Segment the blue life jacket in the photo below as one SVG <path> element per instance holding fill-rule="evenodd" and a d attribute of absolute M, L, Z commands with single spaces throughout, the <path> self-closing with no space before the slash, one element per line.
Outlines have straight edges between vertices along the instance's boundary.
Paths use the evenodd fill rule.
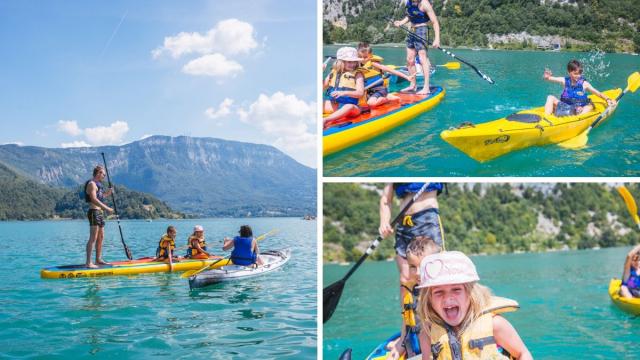
<path fill-rule="evenodd" d="M 413 193 L 417 193 L 422 187 L 426 183 L 394 183 L 394 189 L 397 196 L 401 198 L 408 194 Z M 444 187 L 444 183 L 429 183 L 425 191 L 426 192 L 437 191 L 439 195 Z"/>
<path fill-rule="evenodd" d="M 627 288 L 632 289 L 639 289 L 640 287 L 640 276 L 635 269 L 631 268 L 630 271 L 630 275 L 628 279 L 624 284 Z"/>
<path fill-rule="evenodd" d="M 252 251 L 252 247 L 253 237 L 245 237 L 235 236 L 234 239 L 234 247 L 232 251 L 230 259 L 237 265 L 245 265 L 243 266 L 251 265 L 255 263 L 257 258 L 256 253 Z"/>
<path fill-rule="evenodd" d="M 572 85 L 570 77 L 565 77 L 565 87 L 563 92 L 561 96 L 561 101 L 568 104 L 575 106 L 586 106 L 590 101 L 587 94 L 583 88 L 584 78 L 580 77 L 577 81 L 575 85 Z"/>
<path fill-rule="evenodd" d="M 420 11 L 419 5 L 414 5 L 411 0 L 407 0 L 405 5 L 406 9 L 406 13 L 411 23 L 415 25 L 424 24 L 428 23 L 430 20 L 427 14 L 421 10 Z"/>
<path fill-rule="evenodd" d="M 86 190 L 88 185 L 90 182 L 94 182 L 96 184 L 97 188 L 96 196 L 99 201 L 104 202 L 104 190 L 102 183 L 98 181 L 95 181 L 92 179 L 85 182 L 84 187 L 80 194 L 81 198 L 83 198 L 85 202 L 90 203 L 91 201 L 90 197 Z"/>

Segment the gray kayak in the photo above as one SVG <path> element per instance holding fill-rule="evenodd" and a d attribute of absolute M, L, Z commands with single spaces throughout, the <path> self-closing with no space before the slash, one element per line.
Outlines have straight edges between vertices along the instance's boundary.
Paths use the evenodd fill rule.
<path fill-rule="evenodd" d="M 235 265 L 235 264 L 223 266 L 219 268 L 202 272 L 189 278 L 189 285 L 191 289 L 200 288 L 213 284 L 228 281 L 247 278 L 264 274 L 278 269 L 288 262 L 290 258 L 290 249 L 282 250 L 270 250 L 262 252 L 259 255 L 263 262 L 263 265 L 257 267 L 249 266 Z"/>

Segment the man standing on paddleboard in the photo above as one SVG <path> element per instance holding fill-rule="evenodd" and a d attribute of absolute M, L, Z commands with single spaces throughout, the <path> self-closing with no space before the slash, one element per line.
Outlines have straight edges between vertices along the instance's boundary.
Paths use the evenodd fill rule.
<path fill-rule="evenodd" d="M 113 190 L 110 188 L 105 191 L 102 182 L 106 175 L 104 168 L 98 165 L 93 169 L 93 178 L 87 181 L 84 186 L 84 198 L 85 202 L 89 203 L 89 209 L 87 215 L 90 227 L 90 236 L 86 248 L 86 267 L 91 268 L 96 268 L 100 265 L 111 265 L 102 259 L 102 248 L 104 236 L 104 214 L 103 210 L 109 213 L 114 211 L 104 203 L 105 197 L 110 195 Z M 94 245 L 96 249 L 96 264 L 91 263 L 91 257 Z"/>
<path fill-rule="evenodd" d="M 430 93 L 430 69 L 431 65 L 427 56 L 427 44 L 423 39 L 428 39 L 428 23 L 431 22 L 434 29 L 435 36 L 431 47 L 440 48 L 440 30 L 439 23 L 432 6 L 428 0 L 405 0 L 406 17 L 401 20 L 394 21 L 394 26 L 400 27 L 407 23 L 411 24 L 413 33 L 408 33 L 406 38 L 407 54 L 407 67 L 409 71 L 409 75 L 414 77 L 409 86 L 400 92 L 415 91 L 417 86 L 415 78 L 416 72 L 416 54 L 419 58 L 420 64 L 422 66 L 424 77 L 424 87 L 416 93 L 425 95 Z"/>

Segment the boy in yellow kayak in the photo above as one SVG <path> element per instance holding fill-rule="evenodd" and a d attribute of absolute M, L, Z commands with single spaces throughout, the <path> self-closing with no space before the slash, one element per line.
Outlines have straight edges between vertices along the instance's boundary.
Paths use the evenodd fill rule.
<path fill-rule="evenodd" d="M 165 234 L 161 238 L 158 245 L 156 252 L 156 256 L 151 262 L 160 261 L 164 261 L 169 263 L 170 267 L 170 271 L 173 271 L 173 262 L 179 262 L 178 256 L 174 253 L 175 247 L 175 241 L 177 234 L 177 232 L 174 226 L 168 226 Z"/>
<path fill-rule="evenodd" d="M 580 115 L 589 112 L 593 110 L 593 105 L 588 97 L 587 92 L 590 92 L 607 101 L 609 106 L 616 106 L 616 101 L 608 97 L 597 90 L 588 82 L 582 77 L 583 69 L 582 64 L 576 60 L 571 60 L 567 65 L 568 76 L 564 77 L 553 77 L 551 70 L 545 68 L 543 79 L 549 81 L 565 85 L 560 100 L 552 95 L 548 95 L 545 107 L 545 113 L 548 115 L 554 114 L 558 116 Z"/>
<path fill-rule="evenodd" d="M 326 90 L 326 99 L 324 102 L 323 113 L 331 114 L 324 118 L 324 124 L 339 119 L 346 117 L 353 117 L 359 115 L 361 111 L 359 105 L 364 105 L 364 79 L 363 72 L 359 65 L 363 59 L 358 56 L 357 48 L 349 47 L 343 47 L 337 50 L 336 59 L 331 71 L 325 79 L 323 86 Z"/>
<path fill-rule="evenodd" d="M 372 108 L 382 105 L 390 101 L 398 100 L 399 98 L 393 95 L 389 94 L 388 87 L 388 81 L 384 76 L 385 73 L 390 73 L 396 76 L 401 77 L 410 82 L 415 78 L 415 74 L 410 76 L 407 75 L 381 63 L 383 60 L 380 56 L 374 55 L 370 46 L 367 42 L 362 42 L 358 44 L 358 55 L 363 59 L 362 68 L 364 71 L 364 82 L 367 98 L 367 104 Z"/>
<path fill-rule="evenodd" d="M 432 354 L 422 354 L 422 359 L 508 359 L 512 357 L 521 360 L 534 359 L 514 327 L 498 313 L 517 310 L 519 304 L 512 300 L 493 296 L 490 289 L 478 283 L 479 277 L 472 261 L 463 253 L 456 251 L 446 251 L 424 257 L 420 266 L 420 284 L 416 287 L 420 289 L 419 308 L 420 319 L 423 324 L 430 324 L 429 337 L 429 348 Z"/>

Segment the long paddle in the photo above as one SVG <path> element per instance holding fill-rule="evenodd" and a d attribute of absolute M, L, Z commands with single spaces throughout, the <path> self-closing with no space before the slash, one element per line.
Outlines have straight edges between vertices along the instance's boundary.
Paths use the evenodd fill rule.
<path fill-rule="evenodd" d="M 634 221 L 640 229 L 640 212 L 638 212 L 638 208 L 635 200 L 627 188 L 623 185 L 616 188 L 622 197 L 627 207 L 627 209 Z"/>
<path fill-rule="evenodd" d="M 566 148 L 574 149 L 583 147 L 587 144 L 588 140 L 588 135 L 591 130 L 604 118 L 608 115 L 612 108 L 611 106 L 607 106 L 605 110 L 585 131 L 573 138 L 559 144 L 559 146 Z M 640 72 L 634 72 L 628 77 L 627 82 L 627 86 L 625 90 L 615 99 L 617 103 L 628 91 L 635 92 L 640 85 Z"/>
<path fill-rule="evenodd" d="M 109 184 L 109 188 L 113 188 L 111 194 L 114 210 L 119 230 L 121 241 L 124 247 L 125 252 L 128 259 L 131 260 L 133 259 L 132 254 L 125 242 L 124 239 L 119 217 L 117 207 L 115 196 L 115 187 L 111 182 L 109 173 L 106 161 L 104 152 L 101 153 L 103 161 Z"/>
<path fill-rule="evenodd" d="M 496 83 L 487 75 L 481 72 L 477 67 L 470 63 L 462 59 L 456 55 L 445 49 L 438 46 L 438 49 L 461 62 L 470 67 L 482 78 L 492 84 Z M 428 44 L 427 40 L 418 35 L 414 32 L 410 30 L 403 26 L 398 26 L 403 30 L 415 38 L 421 41 L 425 46 Z"/>
<path fill-rule="evenodd" d="M 365 260 L 377 247 L 383 239 L 380 235 L 370 244 L 369 247 L 356 263 L 343 278 L 324 288 L 323 291 L 323 323 L 329 320 L 333 314 L 338 304 L 346 282 Z M 401 220 L 405 213 L 409 208 L 428 187 L 428 183 L 425 183 L 422 187 L 404 207 L 393 220 L 390 225 L 393 227 Z"/>
<path fill-rule="evenodd" d="M 207 265 L 204 267 L 200 269 L 196 270 L 190 270 L 183 273 L 180 277 L 183 278 L 188 278 L 195 275 L 199 274 L 199 273 L 211 268 L 222 260 L 229 259 L 230 255 L 226 257 L 222 258 L 215 261 L 211 264 Z M 276 234 L 279 230 L 280 229 L 274 229 L 270 231 L 257 237 L 256 236 L 256 241 L 259 241 L 265 238 L 270 235 Z"/>

